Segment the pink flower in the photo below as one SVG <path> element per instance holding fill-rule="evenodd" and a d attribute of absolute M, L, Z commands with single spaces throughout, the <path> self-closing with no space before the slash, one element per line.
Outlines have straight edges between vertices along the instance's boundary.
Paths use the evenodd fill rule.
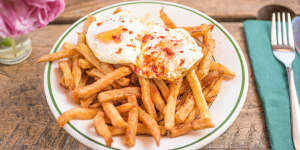
<path fill-rule="evenodd" d="M 5 37 L 13 37 L 33 31 L 38 28 L 46 26 L 50 22 L 52 21 L 63 11 L 65 4 L 64 0 L 0 0 L 0 37 L 4 38 Z"/>

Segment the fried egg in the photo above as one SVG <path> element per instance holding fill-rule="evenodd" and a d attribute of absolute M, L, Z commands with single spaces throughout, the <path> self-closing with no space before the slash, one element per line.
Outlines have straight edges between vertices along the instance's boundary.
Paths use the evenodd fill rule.
<path fill-rule="evenodd" d="M 126 11 L 121 12 L 106 18 L 97 18 L 96 21 L 91 24 L 86 35 L 87 43 L 95 55 L 100 61 L 113 64 L 131 63 L 136 66 L 135 74 L 148 78 L 155 78 L 169 80 L 174 80 L 181 77 L 198 61 L 202 58 L 202 52 L 201 47 L 199 47 L 193 37 L 186 31 L 180 28 L 173 29 L 167 28 L 164 25 L 152 23 L 154 21 L 145 21 L 145 18 L 138 18 L 131 13 Z"/>
<path fill-rule="evenodd" d="M 142 36 L 142 29 L 144 29 L 144 25 L 140 21 L 139 19 L 129 12 L 124 11 L 106 18 L 98 17 L 96 19 L 90 26 L 86 35 L 86 41 L 89 47 L 90 47 L 94 54 L 100 61 L 108 63 L 115 64 L 130 63 L 135 64 L 137 56 L 140 52 L 141 42 L 137 40 L 137 37 Z"/>
<path fill-rule="evenodd" d="M 169 29 L 159 25 L 150 25 L 147 29 L 142 40 L 141 52 L 138 56 L 137 63 L 137 68 L 136 73 L 142 76 L 149 78 L 157 78 L 169 80 L 173 80 L 182 77 L 184 73 L 188 71 L 202 56 L 201 48 L 197 44 L 187 31 L 183 29 L 178 28 L 174 29 Z"/>

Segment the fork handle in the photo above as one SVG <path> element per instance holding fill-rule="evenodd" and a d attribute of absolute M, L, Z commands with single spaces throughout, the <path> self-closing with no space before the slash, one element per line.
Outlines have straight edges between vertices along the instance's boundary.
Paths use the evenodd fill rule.
<path fill-rule="evenodd" d="M 289 89 L 290 101 L 291 115 L 292 133 L 293 140 L 294 146 L 296 150 L 300 150 L 300 110 L 297 93 L 294 78 L 294 73 L 292 68 L 291 67 L 287 67 L 288 78 L 289 82 Z"/>

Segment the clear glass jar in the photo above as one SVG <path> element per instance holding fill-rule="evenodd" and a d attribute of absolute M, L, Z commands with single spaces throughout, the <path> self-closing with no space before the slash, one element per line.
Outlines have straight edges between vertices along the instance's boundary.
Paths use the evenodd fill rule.
<path fill-rule="evenodd" d="M 23 61 L 30 56 L 32 50 L 32 46 L 30 38 L 28 34 L 24 34 L 26 35 L 21 35 L 17 37 L 13 38 L 10 39 L 13 40 L 15 44 L 15 49 L 13 48 L 12 43 L 8 43 L 11 45 L 8 45 L 0 44 L 0 63 L 5 64 L 15 64 L 19 63 Z M 0 42 L 5 39 L 1 39 L 0 37 Z"/>

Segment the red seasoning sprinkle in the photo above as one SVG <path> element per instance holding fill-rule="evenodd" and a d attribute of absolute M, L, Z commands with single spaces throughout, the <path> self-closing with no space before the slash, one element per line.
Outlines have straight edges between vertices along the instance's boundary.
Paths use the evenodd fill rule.
<path fill-rule="evenodd" d="M 180 63 L 179 66 L 182 66 L 184 64 L 185 60 L 184 59 L 180 59 Z"/>
<path fill-rule="evenodd" d="M 99 22 L 95 25 L 99 26 L 103 23 L 101 22 Z"/>
<path fill-rule="evenodd" d="M 144 43 L 146 43 L 148 39 L 153 39 L 153 37 L 149 34 L 147 34 L 143 36 L 142 41 Z"/>
<path fill-rule="evenodd" d="M 163 48 L 162 50 L 165 51 L 168 56 L 174 56 L 175 53 L 169 48 L 165 47 L 167 48 Z"/>
<path fill-rule="evenodd" d="M 121 35 L 120 34 L 118 35 L 112 35 L 112 39 L 116 42 L 120 42 L 121 40 Z"/>
<path fill-rule="evenodd" d="M 181 50 L 181 51 L 178 52 L 183 53 L 185 52 Z"/>
<path fill-rule="evenodd" d="M 122 31 L 128 31 L 128 29 L 126 28 L 122 28 Z"/>
<path fill-rule="evenodd" d="M 122 23 L 124 23 L 124 20 L 121 20 Z"/>
<path fill-rule="evenodd" d="M 132 34 L 134 32 L 130 31 L 129 30 L 129 34 Z"/>
<path fill-rule="evenodd" d="M 119 54 L 122 52 L 122 48 L 119 48 L 117 52 L 114 53 Z"/>
<path fill-rule="evenodd" d="M 165 28 L 165 31 L 169 31 L 169 29 L 167 28 Z"/>
<path fill-rule="evenodd" d="M 164 36 L 158 36 L 163 39 L 166 37 Z"/>

